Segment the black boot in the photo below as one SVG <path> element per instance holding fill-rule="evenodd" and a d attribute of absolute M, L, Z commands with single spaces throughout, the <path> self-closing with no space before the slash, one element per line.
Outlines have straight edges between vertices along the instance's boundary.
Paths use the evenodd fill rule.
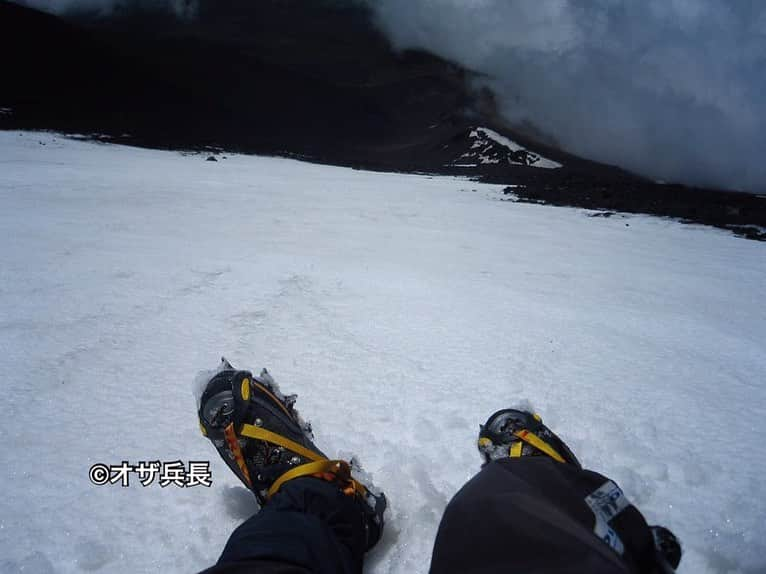
<path fill-rule="evenodd" d="M 480 426 L 478 448 L 484 459 L 485 464 L 495 460 L 509 457 L 513 458 L 527 456 L 548 456 L 562 463 L 567 463 L 581 469 L 579 461 L 562 440 L 545 425 L 539 415 L 525 411 L 513 409 L 503 409 L 490 416 L 486 423 Z"/>
<path fill-rule="evenodd" d="M 202 432 L 213 444 L 225 462 L 238 477 L 254 494 L 262 507 L 288 480 L 309 476 L 335 483 L 341 491 L 357 500 L 366 517 L 367 549 L 371 548 L 381 536 L 386 502 L 384 494 L 373 490 L 372 485 L 365 485 L 352 475 L 354 470 L 348 462 L 340 460 L 329 460 L 314 444 L 310 426 L 302 420 L 294 407 L 295 397 L 282 395 L 272 376 L 264 369 L 258 377 L 247 371 L 236 370 L 223 358 L 219 369 L 208 380 L 200 400 L 199 417 Z"/>

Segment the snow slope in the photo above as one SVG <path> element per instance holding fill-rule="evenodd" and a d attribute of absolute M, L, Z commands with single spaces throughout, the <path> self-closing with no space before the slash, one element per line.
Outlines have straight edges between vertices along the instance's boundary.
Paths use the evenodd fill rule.
<path fill-rule="evenodd" d="M 214 562 L 231 531 L 255 506 L 198 431 L 190 383 L 199 369 L 212 368 L 223 353 L 238 367 L 268 367 L 286 392 L 299 393 L 298 408 L 313 424 L 319 444 L 330 454 L 355 452 L 390 500 L 389 524 L 383 541 L 368 559 L 368 573 L 426 573 L 436 526 L 449 497 L 480 467 L 475 441 L 478 424 L 497 408 L 529 399 L 587 466 L 612 476 L 653 523 L 667 524 L 682 538 L 686 551 L 681 573 L 753 573 L 766 571 L 766 453 L 766 304 L 766 247 L 716 230 L 645 217 L 590 218 L 581 210 L 502 202 L 501 188 L 450 178 L 369 173 L 272 158 L 232 156 L 213 164 L 198 156 L 73 141 L 47 134 L 0 132 L 0 378 L 4 403 L 0 426 L 0 573 L 193 572 Z M 87 472 L 93 463 L 117 464 L 124 460 L 212 460 L 213 488 L 93 486 Z"/>

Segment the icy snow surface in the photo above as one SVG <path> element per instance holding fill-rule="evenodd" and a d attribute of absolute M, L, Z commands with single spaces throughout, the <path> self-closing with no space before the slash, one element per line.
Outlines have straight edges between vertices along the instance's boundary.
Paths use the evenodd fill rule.
<path fill-rule="evenodd" d="M 669 525 L 685 543 L 684 574 L 766 572 L 766 304 L 766 246 L 715 230 L 653 218 L 591 218 L 582 210 L 502 202 L 501 188 L 458 179 L 369 173 L 272 158 L 232 156 L 213 164 L 204 157 L 68 140 L 49 134 L 0 132 L 0 378 L 4 403 L 0 426 L 0 573 L 193 572 L 214 563 L 232 529 L 254 510 L 253 502 L 198 430 L 191 381 L 200 369 L 213 368 L 223 353 L 236 367 L 269 368 L 286 393 L 299 393 L 298 409 L 312 423 L 320 446 L 330 454 L 354 452 L 391 501 L 385 538 L 367 560 L 368 573 L 426 573 L 438 520 L 451 495 L 480 468 L 475 443 L 478 424 L 496 409 L 529 399 L 585 464 L 615 479 L 651 522 Z M 212 488 L 93 486 L 87 470 L 93 464 L 122 462 L 212 460 Z"/>

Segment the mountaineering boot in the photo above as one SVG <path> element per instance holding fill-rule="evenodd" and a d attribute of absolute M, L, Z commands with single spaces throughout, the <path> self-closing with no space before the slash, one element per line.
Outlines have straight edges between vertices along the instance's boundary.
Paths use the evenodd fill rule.
<path fill-rule="evenodd" d="M 512 409 L 504 409 L 492 414 L 484 425 L 480 425 L 478 448 L 484 459 L 484 464 L 504 458 L 514 458 L 528 456 L 547 456 L 559 462 L 573 465 L 579 469 L 582 468 L 576 457 L 559 437 L 544 425 L 540 416 L 527 411 Z"/>
<path fill-rule="evenodd" d="M 493 461 L 531 456 L 546 456 L 564 464 L 570 465 L 581 471 L 582 466 L 567 445 L 543 423 L 540 416 L 528 411 L 516 409 L 504 409 L 492 414 L 484 425 L 480 425 L 478 447 L 483 459 L 483 467 Z M 651 563 L 650 574 L 673 574 L 680 563 L 682 551 L 679 541 L 670 530 L 662 526 L 647 526 L 650 530 L 655 553 L 648 559 Z M 607 499 L 607 517 L 603 518 L 603 509 L 598 513 L 591 507 L 595 516 L 602 516 L 603 524 L 602 528 L 608 528 L 608 536 L 603 539 L 614 549 L 613 541 L 620 538 L 608 525 L 609 520 L 618 514 L 615 498 Z M 626 508 L 629 504 L 618 486 L 604 477 L 600 477 L 607 483 L 588 497 L 586 501 L 598 493 L 608 486 L 608 494 L 619 493 L 619 498 L 623 500 Z M 645 524 L 643 519 L 634 507 L 630 505 L 641 520 Z"/>
<path fill-rule="evenodd" d="M 244 484 L 254 493 L 260 505 L 265 505 L 287 481 L 301 477 L 312 477 L 332 482 L 347 495 L 357 500 L 365 517 L 367 550 L 378 541 L 382 532 L 386 498 L 382 492 L 373 491 L 372 484 L 364 485 L 353 474 L 362 471 L 344 460 L 329 460 L 314 444 L 310 425 L 303 421 L 294 407 L 296 395 L 284 396 L 272 377 L 265 369 L 257 377 L 248 371 L 234 369 L 223 357 L 218 370 L 206 375 L 198 412 L 202 433 L 211 441 L 224 461 Z"/>

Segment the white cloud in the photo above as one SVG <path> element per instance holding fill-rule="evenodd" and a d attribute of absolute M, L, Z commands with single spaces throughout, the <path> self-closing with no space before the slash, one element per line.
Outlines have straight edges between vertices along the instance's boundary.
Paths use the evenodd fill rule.
<path fill-rule="evenodd" d="M 766 3 L 735 0 L 644 0 L 640 2 L 616 0 L 556 0 L 533 2 L 522 0 L 376 0 L 369 4 L 375 7 L 380 24 L 398 47 L 423 47 L 490 76 L 489 82 L 498 94 L 504 115 L 513 122 L 529 121 L 571 151 L 598 160 L 618 164 L 656 178 L 700 184 L 764 190 L 766 186 L 766 164 L 760 156 L 766 148 L 766 75 L 762 74 L 766 63 Z"/>

